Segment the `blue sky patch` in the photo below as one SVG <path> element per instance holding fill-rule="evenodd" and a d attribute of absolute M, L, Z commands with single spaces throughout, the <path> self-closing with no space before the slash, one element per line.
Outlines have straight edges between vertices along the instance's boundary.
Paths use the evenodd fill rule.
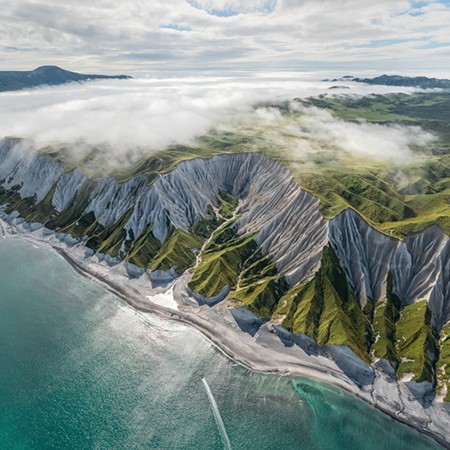
<path fill-rule="evenodd" d="M 245 8 L 245 2 L 242 3 L 243 6 L 238 8 L 228 7 L 222 9 L 214 8 L 208 8 L 202 7 L 201 3 L 197 0 L 187 0 L 185 1 L 194 7 L 205 11 L 209 14 L 220 17 L 228 17 L 235 16 L 242 13 L 263 13 L 268 14 L 274 11 L 278 0 L 265 0 L 261 2 L 260 6 L 253 9 Z"/>
<path fill-rule="evenodd" d="M 160 25 L 159 29 L 160 28 L 165 29 L 171 29 L 179 31 L 190 31 L 193 29 L 189 26 L 185 26 L 176 24 L 168 24 L 164 25 Z"/>

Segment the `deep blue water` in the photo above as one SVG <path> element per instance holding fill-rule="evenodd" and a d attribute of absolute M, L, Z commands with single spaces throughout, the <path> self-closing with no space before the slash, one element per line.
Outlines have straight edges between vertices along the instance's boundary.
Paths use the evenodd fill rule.
<path fill-rule="evenodd" d="M 400 450 L 440 448 L 435 443 L 411 429 L 394 421 L 362 402 L 343 392 L 320 383 L 304 379 L 254 374 L 233 363 L 216 350 L 196 330 L 136 313 L 102 288 L 81 278 L 57 255 L 19 240 L 0 240 L 0 449 L 221 449 L 223 445 L 206 392 L 199 376 L 203 371 L 215 397 L 233 449 L 373 449 Z"/>

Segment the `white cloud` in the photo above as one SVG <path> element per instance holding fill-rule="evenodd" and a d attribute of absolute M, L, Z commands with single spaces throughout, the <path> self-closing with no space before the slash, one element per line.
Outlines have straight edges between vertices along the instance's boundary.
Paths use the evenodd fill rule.
<path fill-rule="evenodd" d="M 137 80 L 112 80 L 45 88 L 0 94 L 0 136 L 14 136 L 31 139 L 39 146 L 70 144 L 67 148 L 81 156 L 94 146 L 100 146 L 108 155 L 109 162 L 124 163 L 134 158 L 161 150 L 172 144 L 195 145 L 196 138 L 206 133 L 213 127 L 234 130 L 246 125 L 252 131 L 263 125 L 265 130 L 261 138 L 267 142 L 280 143 L 299 160 L 312 152 L 332 147 L 337 147 L 358 156 L 387 159 L 411 155 L 410 146 L 429 144 L 431 137 L 418 128 L 349 123 L 335 119 L 328 112 L 314 108 L 302 109 L 299 119 L 287 119 L 278 110 L 270 108 L 254 108 L 255 103 L 274 102 L 328 92 L 329 83 L 300 79 L 297 74 L 270 75 L 234 78 L 202 77 Z M 396 92 L 414 92 L 413 88 L 379 87 L 354 83 L 350 92 L 357 94 Z"/>
<path fill-rule="evenodd" d="M 279 153 L 297 163 L 298 170 L 308 170 L 315 161 L 335 161 L 342 165 L 344 161 L 355 160 L 368 162 L 381 162 L 410 163 L 421 156 L 436 140 L 436 136 L 417 126 L 404 126 L 396 124 L 375 124 L 364 121 L 348 122 L 337 118 L 327 110 L 305 105 L 295 101 L 289 103 L 291 113 L 287 114 L 274 107 L 259 107 L 250 113 L 237 115 L 233 119 L 219 127 L 219 131 L 236 131 L 240 134 L 257 139 L 254 148 L 264 148 L 272 152 Z"/>
<path fill-rule="evenodd" d="M 182 70 L 229 69 L 266 70 L 290 69 L 301 70 L 322 69 L 397 71 L 412 73 L 417 70 L 424 70 L 431 74 L 447 71 L 445 56 L 449 57 L 450 47 L 446 46 L 450 16 L 450 5 L 436 0 L 418 3 L 407 0 L 392 1 L 346 0 L 247 0 L 132 0 L 125 2 L 74 0 L 70 2 L 57 2 L 53 0 L 0 0 L 0 57 L 5 68 L 29 68 L 46 63 L 58 64 L 73 70 L 141 73 L 161 70 L 174 72 Z M 240 14 L 220 17 L 210 11 L 230 11 Z M 432 50 L 435 44 L 445 45 L 438 54 Z M 429 43 L 426 48 L 417 48 L 417 41 Z M 403 42 L 402 52 L 395 46 Z"/>
<path fill-rule="evenodd" d="M 387 125 L 375 124 L 362 121 L 358 122 L 347 122 L 337 119 L 327 110 L 312 107 L 299 109 L 303 114 L 297 122 L 304 138 L 310 141 L 315 142 L 322 148 L 336 148 L 349 153 L 360 158 L 368 158 L 374 160 L 385 161 L 394 160 L 398 162 L 406 162 L 413 157 L 413 148 L 417 146 L 424 147 L 432 144 L 435 140 L 435 136 L 416 126 Z"/>

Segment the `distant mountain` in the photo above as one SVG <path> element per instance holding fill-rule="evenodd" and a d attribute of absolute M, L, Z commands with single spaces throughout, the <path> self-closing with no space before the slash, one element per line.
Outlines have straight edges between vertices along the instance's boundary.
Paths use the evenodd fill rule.
<path fill-rule="evenodd" d="M 424 89 L 437 88 L 450 89 L 450 80 L 446 79 L 431 78 L 423 76 L 417 77 L 411 77 L 396 75 L 387 75 L 386 74 L 373 78 L 353 78 L 352 81 L 366 83 L 376 85 L 398 86 L 417 87 Z M 350 81 L 347 77 L 345 81 Z"/>
<path fill-rule="evenodd" d="M 41 66 L 32 71 L 0 71 L 0 92 L 18 90 L 35 87 L 43 85 L 59 85 L 71 82 L 80 82 L 97 79 L 128 79 L 133 77 L 124 75 L 110 76 L 104 75 L 82 74 L 65 70 L 55 66 Z"/>

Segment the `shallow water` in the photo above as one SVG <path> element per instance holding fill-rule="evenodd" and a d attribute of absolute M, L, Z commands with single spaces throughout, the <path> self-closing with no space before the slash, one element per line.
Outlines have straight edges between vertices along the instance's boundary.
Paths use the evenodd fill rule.
<path fill-rule="evenodd" d="M 215 399 L 233 449 L 430 449 L 439 448 L 434 442 L 405 426 L 398 423 L 344 392 L 320 383 L 304 379 L 255 374 L 231 362 L 193 329 L 136 312 L 98 286 L 78 276 L 63 259 L 49 251 L 35 248 L 27 242 L 16 240 L 0 240 L 0 449 L 220 449 L 224 447 L 200 374 L 204 373 Z"/>

